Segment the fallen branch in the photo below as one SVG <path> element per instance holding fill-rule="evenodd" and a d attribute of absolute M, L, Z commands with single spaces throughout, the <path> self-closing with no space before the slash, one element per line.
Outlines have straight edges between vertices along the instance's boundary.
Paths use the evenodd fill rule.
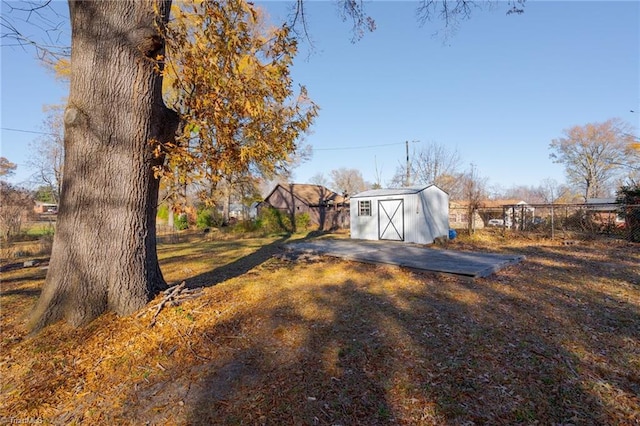
<path fill-rule="evenodd" d="M 155 308 L 155 312 L 151 319 L 149 326 L 150 328 L 154 326 L 159 314 L 165 306 L 177 306 L 185 301 L 194 299 L 198 297 L 203 289 L 190 289 L 186 288 L 186 283 L 184 280 L 182 283 L 168 289 L 163 292 L 164 296 L 156 306 L 150 310 Z M 147 312 L 143 312 L 138 315 L 139 318 Z"/>

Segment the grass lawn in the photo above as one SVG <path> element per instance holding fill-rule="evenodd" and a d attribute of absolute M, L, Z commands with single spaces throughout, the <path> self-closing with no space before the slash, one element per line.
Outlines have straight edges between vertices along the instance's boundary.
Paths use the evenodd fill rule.
<path fill-rule="evenodd" d="M 497 234 L 482 234 L 472 239 L 460 237 L 440 249 L 466 249 L 524 254 L 527 260 L 483 279 L 472 280 L 325 258 L 307 258 L 293 262 L 274 257 L 284 240 L 275 237 L 213 241 L 198 239 L 158 247 L 165 278 L 173 284 L 185 280 L 190 287 L 205 286 L 198 298 L 161 310 L 153 327 L 149 327 L 155 303 L 138 315 L 122 318 L 108 314 L 79 330 L 58 323 L 31 337 L 25 332 L 25 318 L 39 293 L 46 271 L 32 267 L 2 273 L 0 324 L 0 418 L 61 424 L 274 425 L 532 425 L 640 425 L 640 246 L 618 241 L 590 241 L 564 247 L 559 241 L 505 238 Z"/>

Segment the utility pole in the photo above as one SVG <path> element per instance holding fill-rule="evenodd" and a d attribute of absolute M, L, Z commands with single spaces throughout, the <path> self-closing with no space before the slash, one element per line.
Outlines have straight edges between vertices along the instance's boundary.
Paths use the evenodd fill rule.
<path fill-rule="evenodd" d="M 410 184 L 410 171 L 409 152 L 409 148 L 408 141 L 406 141 L 406 180 L 405 185 L 407 188 Z"/>

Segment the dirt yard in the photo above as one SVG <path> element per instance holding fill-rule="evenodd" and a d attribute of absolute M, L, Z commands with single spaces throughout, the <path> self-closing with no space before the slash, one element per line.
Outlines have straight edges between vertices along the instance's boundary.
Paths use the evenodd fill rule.
<path fill-rule="evenodd" d="M 24 328 L 28 312 L 38 296 L 46 271 L 38 266 L 3 272 L 0 299 L 0 418 L 7 422 L 38 422 L 58 424 L 259 425 L 531 425 L 640 425 L 640 246 L 618 241 L 588 241 L 566 246 L 559 241 L 506 238 L 491 234 L 459 239 L 441 247 L 527 255 L 525 261 L 483 279 L 469 280 L 312 256 L 298 258 L 276 257 L 285 239 L 266 238 L 208 241 L 197 239 L 158 247 L 166 280 L 204 288 L 197 298 L 162 309 L 150 327 L 160 296 L 139 314 L 120 319 L 109 313 L 82 329 L 71 329 L 62 323 L 30 337 Z"/>

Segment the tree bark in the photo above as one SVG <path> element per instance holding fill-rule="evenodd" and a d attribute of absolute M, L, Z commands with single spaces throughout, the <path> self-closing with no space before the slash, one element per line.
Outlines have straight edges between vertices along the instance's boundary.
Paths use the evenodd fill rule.
<path fill-rule="evenodd" d="M 65 164 L 57 226 L 49 269 L 42 294 L 31 316 L 30 327 L 35 330 L 62 319 L 75 326 L 84 325 L 108 310 L 127 315 L 141 308 L 166 285 L 159 267 L 156 251 L 156 219 L 159 183 L 152 168 L 163 160 L 153 155 L 154 144 L 170 140 L 174 136 L 178 121 L 175 113 L 166 108 L 162 100 L 162 79 L 157 70 L 156 56 L 163 53 L 164 43 L 156 24 L 168 18 L 171 1 L 156 0 L 104 1 L 89 2 L 69 0 L 72 34 L 71 84 L 68 103 L 65 113 Z"/>

